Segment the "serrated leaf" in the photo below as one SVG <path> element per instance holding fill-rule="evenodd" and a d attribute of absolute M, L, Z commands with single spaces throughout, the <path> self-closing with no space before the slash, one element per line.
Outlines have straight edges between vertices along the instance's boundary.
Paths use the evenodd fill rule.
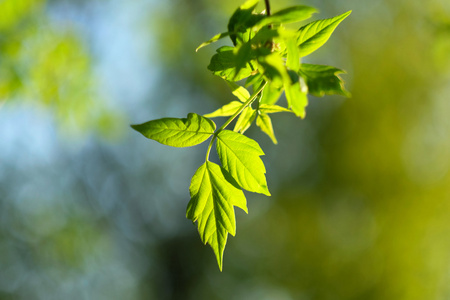
<path fill-rule="evenodd" d="M 221 39 L 230 35 L 229 31 L 224 33 L 221 33 L 216 35 L 209 40 L 203 43 L 197 47 L 195 51 L 197 52 L 200 49 L 204 47 Z"/>
<path fill-rule="evenodd" d="M 305 79 L 308 89 L 309 93 L 315 96 L 321 97 L 327 95 L 336 94 L 346 96 L 350 96 L 350 93 L 344 88 L 344 81 L 337 75 L 346 72 L 335 67 L 323 65 L 305 64 L 301 64 L 300 73 Z"/>
<path fill-rule="evenodd" d="M 135 125 L 131 125 L 131 127 L 146 137 L 154 140 L 162 144 L 174 147 L 188 147 L 197 145 L 205 141 L 214 133 L 216 126 L 213 121 L 194 113 L 189 113 L 187 118 L 165 118 L 154 120 L 141 124 Z"/>
<path fill-rule="evenodd" d="M 297 74 L 293 72 L 288 73 L 293 77 L 289 81 L 285 81 L 285 93 L 289 108 L 299 117 L 304 118 L 306 114 L 305 109 L 308 104 L 307 94 L 307 90 L 306 90 L 301 82 L 301 78 Z"/>
<path fill-rule="evenodd" d="M 228 130 L 222 130 L 217 136 L 216 147 L 219 158 L 223 166 L 243 189 L 253 192 L 261 193 L 270 196 L 265 176 L 265 168 L 260 156 L 265 154 L 264 153 L 257 142 L 241 134 Z"/>
<path fill-rule="evenodd" d="M 241 102 L 245 102 L 250 98 L 250 94 L 247 89 L 239 85 L 234 82 L 226 81 L 230 88 L 234 96 L 236 96 Z"/>
<path fill-rule="evenodd" d="M 223 260 L 223 254 L 227 239 L 228 233 L 235 235 L 236 231 L 236 226 L 234 206 L 241 208 L 247 213 L 248 211 L 245 197 L 242 190 L 238 187 L 228 172 L 218 165 L 211 162 L 207 161 L 198 169 L 192 178 L 190 188 L 189 187 L 191 199 L 188 204 L 187 209 L 186 216 L 194 222 L 198 221 L 198 229 L 201 239 L 204 244 L 209 244 L 215 254 L 220 270 L 222 270 Z"/>
<path fill-rule="evenodd" d="M 212 71 L 214 75 L 221 77 L 226 80 L 231 81 L 237 81 L 247 77 L 252 74 L 252 70 L 246 64 L 240 71 L 238 75 L 236 72 L 236 56 L 234 53 L 233 47 L 224 46 L 216 50 L 217 52 L 211 59 L 211 61 L 207 68 Z"/>
<path fill-rule="evenodd" d="M 278 143 L 276 138 L 274 132 L 272 124 L 271 119 L 268 114 L 262 113 L 257 117 L 256 121 L 256 125 L 265 133 L 269 136 L 274 144 L 276 144 Z"/>
<path fill-rule="evenodd" d="M 295 7 L 290 7 L 277 12 L 263 19 L 256 24 L 258 26 L 264 26 L 269 24 L 278 23 L 292 23 L 302 21 L 310 18 L 313 13 L 318 12 L 315 8 L 307 6 L 293 6 Z"/>
<path fill-rule="evenodd" d="M 233 130 L 236 132 L 239 132 L 244 133 L 251 125 L 256 116 L 256 111 L 252 109 L 252 108 L 248 106 L 243 110 L 238 119 Z"/>
<path fill-rule="evenodd" d="M 220 117 L 231 116 L 242 107 L 243 104 L 241 102 L 237 101 L 233 101 L 223 106 L 217 110 L 211 113 L 203 115 L 205 116 L 203 117 L 211 118 L 216 117 Z"/>
<path fill-rule="evenodd" d="M 260 112 L 265 114 L 283 112 L 292 112 L 292 111 L 288 109 L 281 106 L 275 105 L 264 104 L 260 104 L 259 109 Z"/>
<path fill-rule="evenodd" d="M 300 51 L 300 56 L 303 57 L 311 53 L 319 48 L 328 41 L 329 38 L 337 26 L 349 15 L 350 15 L 351 11 L 349 11 L 343 14 L 332 18 L 315 21 L 308 24 L 300 28 L 299 30 L 297 43 L 299 47 Z"/>

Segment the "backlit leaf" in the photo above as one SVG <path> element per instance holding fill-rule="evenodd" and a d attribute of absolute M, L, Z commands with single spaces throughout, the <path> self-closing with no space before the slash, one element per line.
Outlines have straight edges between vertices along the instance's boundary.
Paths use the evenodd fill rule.
<path fill-rule="evenodd" d="M 283 89 L 282 85 L 275 84 L 272 80 L 266 86 L 263 91 L 262 94 L 260 101 L 261 104 L 273 104 L 277 102 L 279 98 L 283 91 Z"/>
<path fill-rule="evenodd" d="M 350 15 L 351 11 L 349 11 L 343 14 L 329 19 L 325 19 L 312 22 L 300 28 L 299 31 L 297 43 L 299 47 L 300 51 L 300 56 L 303 57 L 311 53 L 326 43 L 329 38 L 337 26 L 349 15 Z"/>
<path fill-rule="evenodd" d="M 146 137 L 154 140 L 162 144 L 175 147 L 188 147 L 197 145 L 205 141 L 214 133 L 216 126 L 213 121 L 194 113 L 189 113 L 187 118 L 165 118 L 154 120 L 138 125 L 131 125 L 131 127 Z"/>
<path fill-rule="evenodd" d="M 236 231 L 236 225 L 234 207 L 235 205 L 248 213 L 246 200 L 242 190 L 238 187 L 227 171 L 212 162 L 206 161 L 196 172 L 192 178 L 189 190 L 191 198 L 188 204 L 187 209 L 186 216 L 194 222 L 198 222 L 198 229 L 200 237 L 203 243 L 211 246 L 215 254 L 220 270 L 222 270 L 223 258 L 223 254 L 227 239 L 228 233 L 235 235 Z"/>
<path fill-rule="evenodd" d="M 308 104 L 307 94 L 307 90 L 305 84 L 301 82 L 302 79 L 296 74 L 294 72 L 290 72 L 290 74 L 293 78 L 289 81 L 285 81 L 285 93 L 289 108 L 299 117 L 304 118 L 306 114 L 305 109 Z"/>
<path fill-rule="evenodd" d="M 253 192 L 261 193 L 270 196 L 267 186 L 265 175 L 266 170 L 260 156 L 264 154 L 257 142 L 241 134 L 228 130 L 223 130 L 217 135 L 216 146 L 217 152 L 224 169 L 226 169 L 241 187 L 246 190 Z"/>
<path fill-rule="evenodd" d="M 215 111 L 211 113 L 207 114 L 206 114 L 203 116 L 209 118 L 218 117 L 231 116 L 242 107 L 243 104 L 241 102 L 237 101 L 233 101 L 227 104 Z"/>
<path fill-rule="evenodd" d="M 293 6 L 295 7 L 290 7 L 277 12 L 263 19 L 256 24 L 258 26 L 264 26 L 268 24 L 279 23 L 286 23 L 284 24 L 298 22 L 310 18 L 313 13 L 317 12 L 316 8 L 305 6 Z"/>
<path fill-rule="evenodd" d="M 248 28 L 253 27 L 258 21 L 264 17 L 263 15 L 256 15 L 252 13 L 257 4 L 258 4 L 259 0 L 248 0 L 243 4 L 234 12 L 229 21 L 228 26 L 228 32 L 232 33 L 230 37 L 234 45 L 238 44 L 237 43 L 237 38 L 242 38 L 242 33 L 246 32 Z"/>
<path fill-rule="evenodd" d="M 211 59 L 211 61 L 207 68 L 213 72 L 213 74 L 223 78 L 224 79 L 230 81 L 237 81 L 244 78 L 248 77 L 252 74 L 252 70 L 247 66 L 249 65 L 244 65 L 238 75 L 236 72 L 236 56 L 234 52 L 234 47 L 224 46 L 216 50 L 217 52 Z"/>
<path fill-rule="evenodd" d="M 263 113 L 269 114 L 269 113 L 288 112 L 292 112 L 292 111 L 288 109 L 281 106 L 275 105 L 264 104 L 260 104 L 259 109 L 260 112 Z"/>
<path fill-rule="evenodd" d="M 239 132 L 244 133 L 251 125 L 256 116 L 256 111 L 254 110 L 250 107 L 246 107 L 242 112 L 236 122 L 234 129 L 235 132 Z"/>
<path fill-rule="evenodd" d="M 256 125 L 265 133 L 269 136 L 274 144 L 277 144 L 277 140 L 275 136 L 271 120 L 269 116 L 270 115 L 264 114 L 266 113 L 262 113 L 257 117 L 256 121 Z"/>
<path fill-rule="evenodd" d="M 346 73 L 342 70 L 329 66 L 324 65 L 302 64 L 301 66 L 300 73 L 305 79 L 306 83 L 308 87 L 308 92 L 315 96 L 321 97 L 327 95 L 336 94 L 346 96 L 350 96 L 350 93 L 345 89 L 343 80 L 337 74 Z"/>
<path fill-rule="evenodd" d="M 245 102 L 250 98 L 250 94 L 247 89 L 239 85 L 234 82 L 226 81 L 230 88 L 234 96 L 235 95 L 241 102 Z"/>
<path fill-rule="evenodd" d="M 209 40 L 203 43 L 196 48 L 196 52 L 203 47 L 204 47 L 221 39 L 230 35 L 229 31 L 224 33 L 221 33 L 216 35 Z"/>

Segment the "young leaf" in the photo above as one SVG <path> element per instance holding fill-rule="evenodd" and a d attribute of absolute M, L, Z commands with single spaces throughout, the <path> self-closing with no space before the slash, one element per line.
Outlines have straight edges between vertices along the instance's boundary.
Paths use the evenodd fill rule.
<path fill-rule="evenodd" d="M 240 101 L 244 103 L 245 102 L 250 98 L 250 94 L 247 89 L 239 85 L 234 82 L 226 81 L 232 91 L 233 95 L 235 95 Z"/>
<path fill-rule="evenodd" d="M 283 107 L 277 105 L 261 104 L 260 103 L 259 110 L 260 112 L 265 114 L 283 112 L 292 112 L 292 111 Z"/>
<path fill-rule="evenodd" d="M 302 64 L 300 69 L 300 73 L 305 79 L 308 89 L 309 93 L 315 96 L 321 97 L 327 95 L 336 94 L 346 96 L 350 96 L 350 93 L 344 88 L 344 83 L 338 75 L 339 73 L 346 73 L 342 70 L 329 66 L 324 65 Z"/>
<path fill-rule="evenodd" d="M 312 14 L 317 12 L 316 8 L 305 6 L 293 6 L 295 7 L 290 7 L 282 10 L 275 13 L 270 16 L 268 16 L 257 23 L 256 25 L 261 27 L 269 24 L 278 23 L 292 23 L 302 21 L 310 18 Z"/>
<path fill-rule="evenodd" d="M 235 59 L 235 77 L 232 81 L 237 81 L 240 79 L 237 79 L 241 70 L 248 66 L 248 64 L 250 61 L 252 57 L 252 52 L 251 43 L 247 42 L 240 45 L 237 51 Z"/>
<path fill-rule="evenodd" d="M 270 81 L 266 86 L 263 91 L 262 94 L 260 101 L 261 104 L 273 104 L 277 102 L 279 98 L 283 91 L 283 87 L 276 84 L 272 81 Z"/>
<path fill-rule="evenodd" d="M 214 75 L 221 77 L 226 80 L 233 81 L 237 81 L 247 77 L 252 74 L 252 70 L 246 64 L 240 71 L 237 75 L 236 68 L 236 55 L 234 54 L 233 47 L 223 46 L 216 50 L 217 52 L 211 59 L 211 61 L 207 68 L 212 71 Z"/>
<path fill-rule="evenodd" d="M 337 26 L 349 15 L 350 15 L 351 11 L 349 11 L 343 14 L 329 19 L 325 19 L 312 22 L 300 28 L 299 30 L 297 43 L 299 47 L 300 51 L 300 56 L 303 57 L 311 53 L 319 48 L 328 41 L 329 38 Z"/>
<path fill-rule="evenodd" d="M 243 189 L 253 192 L 261 193 L 270 196 L 265 176 L 265 168 L 260 156 L 264 154 L 257 142 L 241 134 L 228 130 L 221 130 L 217 136 L 216 147 L 219 158 L 223 166 Z"/>
<path fill-rule="evenodd" d="M 286 42 L 287 58 L 286 66 L 290 69 L 296 72 L 298 72 L 298 71 L 300 67 L 300 59 L 299 50 L 296 43 L 294 39 L 288 39 L 284 42 Z"/>
<path fill-rule="evenodd" d="M 211 113 L 207 114 L 206 114 L 203 116 L 209 118 L 218 117 L 231 116 L 242 107 L 243 104 L 241 102 L 237 101 L 233 101 L 227 104 L 215 111 Z"/>
<path fill-rule="evenodd" d="M 259 0 L 248 0 L 243 4 L 234 12 L 229 21 L 228 26 L 228 30 L 231 34 L 230 37 L 234 45 L 237 45 L 237 39 L 238 37 L 242 39 L 242 33 L 246 31 L 249 28 L 253 27 L 258 21 L 264 17 L 263 15 L 256 15 L 252 13 L 257 4 L 258 4 Z"/>
<path fill-rule="evenodd" d="M 228 233 L 235 235 L 236 231 L 236 226 L 234 206 L 241 208 L 247 213 L 248 211 L 245 197 L 242 190 L 236 186 L 236 184 L 227 171 L 212 162 L 206 161 L 196 172 L 192 178 L 189 190 L 191 198 L 187 207 L 186 217 L 194 222 L 198 221 L 198 229 L 202 242 L 211 246 L 215 254 L 220 269 L 222 272 L 223 254 L 227 239 Z"/>
<path fill-rule="evenodd" d="M 196 52 L 203 47 L 204 47 L 221 39 L 230 35 L 229 31 L 224 33 L 221 33 L 216 35 L 209 40 L 203 43 L 196 48 Z"/>
<path fill-rule="evenodd" d="M 288 73 L 295 78 L 288 80 L 290 81 L 285 81 L 285 92 L 287 101 L 289 106 L 295 114 L 299 117 L 304 118 L 306 114 L 305 109 L 308 104 L 307 93 L 306 89 L 302 86 L 301 82 L 301 78 L 297 77 L 299 76 L 293 72 Z"/>
<path fill-rule="evenodd" d="M 239 132 L 244 133 L 251 125 L 253 121 L 256 116 L 256 111 L 254 110 L 250 107 L 246 107 L 242 112 L 236 122 L 235 126 L 233 130 L 236 132 Z"/>
<path fill-rule="evenodd" d="M 197 145 L 205 141 L 214 133 L 216 126 L 213 121 L 194 113 L 189 113 L 187 118 L 177 119 L 179 118 L 165 118 L 154 120 L 138 125 L 131 125 L 131 127 L 146 137 L 154 140 L 162 144 L 174 147 L 188 147 Z"/>
<path fill-rule="evenodd" d="M 257 117 L 256 121 L 256 125 L 265 133 L 269 136 L 274 144 L 277 144 L 277 140 L 275 136 L 271 120 L 269 116 L 270 115 L 264 114 L 266 113 L 262 113 Z"/>

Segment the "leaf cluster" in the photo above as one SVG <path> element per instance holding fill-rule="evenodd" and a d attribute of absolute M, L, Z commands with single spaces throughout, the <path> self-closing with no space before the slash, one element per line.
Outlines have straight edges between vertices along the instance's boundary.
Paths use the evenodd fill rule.
<path fill-rule="evenodd" d="M 220 269 L 222 270 L 223 256 L 228 234 L 235 235 L 236 229 L 234 205 L 247 212 L 247 205 L 243 190 L 259 193 L 270 196 L 265 176 L 266 170 L 260 156 L 265 155 L 258 143 L 242 134 L 254 123 L 277 144 L 270 116 L 271 113 L 290 112 L 301 118 L 305 118 L 305 109 L 308 104 L 307 93 L 317 96 L 334 94 L 349 96 L 339 75 L 345 71 L 330 66 L 301 63 L 301 59 L 324 45 L 340 22 L 349 15 L 351 11 L 335 17 L 311 22 L 295 30 L 286 28 L 283 24 L 300 22 L 310 18 L 317 9 L 307 6 L 295 6 L 287 8 L 270 15 L 255 10 L 260 0 L 248 0 L 233 13 L 228 22 L 227 31 L 216 35 L 199 46 L 196 50 L 229 36 L 233 46 L 221 46 L 212 57 L 208 69 L 215 75 L 225 80 L 236 99 L 216 110 L 203 116 L 193 113 L 188 114 L 187 118 L 165 118 L 131 126 L 146 137 L 172 147 L 188 147 L 197 145 L 211 138 L 205 161 L 195 173 L 191 181 L 190 190 L 191 199 L 188 204 L 186 216 L 198 225 L 198 229 L 202 242 L 211 246 L 214 252 Z M 209 161 L 209 155 L 214 143 L 221 165 Z M 219 129 L 211 119 L 215 117 L 230 117 Z M 276 104 L 284 91 L 287 101 L 287 108 Z M 233 131 L 224 129 L 236 119 Z"/>

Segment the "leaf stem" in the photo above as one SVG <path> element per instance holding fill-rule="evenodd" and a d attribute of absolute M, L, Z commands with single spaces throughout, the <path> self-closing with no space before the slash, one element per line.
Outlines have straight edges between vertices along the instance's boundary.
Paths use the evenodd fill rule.
<path fill-rule="evenodd" d="M 259 89 L 253 93 L 247 101 L 225 122 L 220 128 L 215 131 L 213 136 L 209 144 L 206 155 L 206 161 L 209 161 L 209 155 L 214 141 L 217 137 L 217 135 L 229 125 L 245 108 L 253 103 L 257 97 L 259 93 L 263 90 L 267 83 L 266 81 L 265 83 L 261 85 Z"/>
<path fill-rule="evenodd" d="M 267 16 L 270 16 L 271 14 L 270 5 L 269 0 L 265 0 L 266 12 Z"/>

